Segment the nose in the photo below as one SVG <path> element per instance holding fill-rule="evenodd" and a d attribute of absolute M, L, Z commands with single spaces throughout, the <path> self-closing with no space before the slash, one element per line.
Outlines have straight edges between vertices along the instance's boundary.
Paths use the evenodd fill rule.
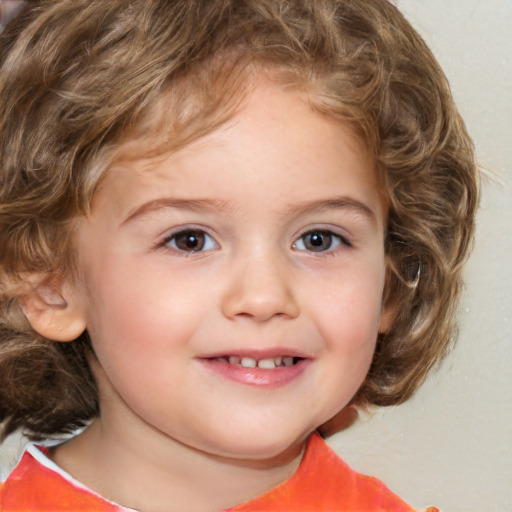
<path fill-rule="evenodd" d="M 240 259 L 242 260 L 231 267 L 229 283 L 224 295 L 222 307 L 224 316 L 231 319 L 240 318 L 247 318 L 257 322 L 267 321 L 275 317 L 290 318 L 296 318 L 299 314 L 299 304 L 295 293 L 290 269 L 277 258 L 270 255 L 252 255 Z"/>

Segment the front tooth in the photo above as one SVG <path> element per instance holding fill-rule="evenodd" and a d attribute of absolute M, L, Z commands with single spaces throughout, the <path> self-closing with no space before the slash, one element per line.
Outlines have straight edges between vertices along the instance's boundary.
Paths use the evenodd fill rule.
<path fill-rule="evenodd" d="M 277 367 L 282 365 L 283 357 L 281 356 L 277 356 L 279 357 L 275 357 L 274 360 L 275 366 Z"/>
<path fill-rule="evenodd" d="M 270 359 L 261 359 L 258 363 L 258 367 L 262 369 L 275 369 L 276 365 L 274 359 L 272 358 L 268 358 Z"/>
<path fill-rule="evenodd" d="M 240 364 L 240 357 L 234 356 L 230 356 L 229 359 L 229 363 L 232 364 L 236 364 L 236 365 Z"/>
<path fill-rule="evenodd" d="M 285 367 L 289 367 L 293 365 L 293 357 L 283 357 L 283 364 Z"/>
<path fill-rule="evenodd" d="M 255 368 L 257 365 L 257 363 L 255 359 L 248 357 L 242 357 L 240 362 L 243 367 L 248 368 Z"/>

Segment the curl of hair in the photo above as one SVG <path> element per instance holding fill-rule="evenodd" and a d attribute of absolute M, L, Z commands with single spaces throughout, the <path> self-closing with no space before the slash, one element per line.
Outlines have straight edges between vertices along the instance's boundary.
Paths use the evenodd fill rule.
<path fill-rule="evenodd" d="M 30 4 L 5 30 L 0 41 L 0 422 L 4 420 L 3 435 L 22 427 L 33 437 L 67 432 L 98 415 L 98 394 L 87 360 L 94 355 L 86 335 L 67 345 L 40 338 L 29 326 L 17 302 L 27 275 L 74 275 L 74 228 L 77 218 L 88 214 L 96 187 L 115 158 L 142 156 L 121 154 L 122 143 L 132 140 L 152 141 L 154 152 L 176 149 L 220 126 L 233 114 L 258 71 L 306 92 L 314 109 L 350 124 L 375 160 L 389 212 L 385 247 L 389 264 L 383 306 L 394 313 L 392 326 L 380 337 L 370 372 L 354 401 L 361 404 L 391 405 L 407 399 L 448 351 L 454 336 L 454 312 L 461 287 L 461 270 L 471 244 L 478 193 L 478 178 L 472 143 L 453 102 L 446 78 L 428 48 L 395 7 L 386 0 L 188 0 L 39 0 Z"/>

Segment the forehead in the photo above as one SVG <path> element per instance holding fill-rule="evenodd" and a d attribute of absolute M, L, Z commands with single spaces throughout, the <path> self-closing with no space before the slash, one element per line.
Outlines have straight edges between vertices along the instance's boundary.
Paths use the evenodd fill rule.
<path fill-rule="evenodd" d="M 292 202 L 295 191 L 307 186 L 313 197 L 327 195 L 334 181 L 339 182 L 341 174 L 357 178 L 350 182 L 350 192 L 354 197 L 361 196 L 375 197 L 380 195 L 374 163 L 361 141 L 347 124 L 315 111 L 306 94 L 294 88 L 286 87 L 266 80 L 258 82 L 241 102 L 235 114 L 220 126 L 180 148 L 155 155 L 147 155 L 146 141 L 137 139 L 128 142 L 119 149 L 119 158 L 109 170 L 94 199 L 93 206 L 108 203 L 122 209 L 125 216 L 139 203 L 152 200 L 162 187 L 167 187 L 166 194 L 192 198 L 210 189 L 220 196 L 234 192 L 234 185 L 241 180 L 249 187 L 258 188 L 263 180 L 268 181 L 269 208 L 276 189 Z M 224 180 L 221 188 L 217 187 L 219 179 Z M 318 165 L 323 165 L 323 172 L 319 172 Z M 294 185 L 293 190 L 289 189 L 291 179 Z M 143 158 L 136 158 L 136 154 L 142 154 Z"/>

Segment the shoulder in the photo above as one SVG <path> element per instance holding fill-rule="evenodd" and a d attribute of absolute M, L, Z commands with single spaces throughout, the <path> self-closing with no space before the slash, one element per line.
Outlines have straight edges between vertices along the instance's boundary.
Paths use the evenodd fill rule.
<path fill-rule="evenodd" d="M 318 434 L 314 434 L 309 441 L 301 464 L 296 472 L 290 479 L 256 499 L 233 508 L 231 512 L 259 511 L 268 510 L 279 511 L 292 510 L 296 512 L 317 511 L 372 512 L 414 512 L 413 508 L 403 501 L 378 479 L 355 472 L 332 450 Z M 436 512 L 435 508 L 424 512 Z"/>
<path fill-rule="evenodd" d="M 343 506 L 347 511 L 370 512 L 384 511 L 389 512 L 412 512 L 413 509 L 389 489 L 386 485 L 376 478 L 358 473 L 350 468 L 325 442 L 320 436 L 315 434 L 311 439 L 308 448 L 309 452 L 303 461 L 305 472 L 302 479 L 310 482 L 309 488 L 317 490 L 312 496 L 315 501 L 325 503 L 327 510 L 330 505 Z"/>
<path fill-rule="evenodd" d="M 47 458 L 44 451 L 32 446 L 23 454 L 19 463 L 0 487 L 0 511 L 5 512 L 20 512 L 28 510 L 42 512 L 55 512 L 72 510 L 77 512 L 94 510 L 98 512 L 119 512 L 127 510 L 105 500 L 91 491 L 77 484 Z"/>

